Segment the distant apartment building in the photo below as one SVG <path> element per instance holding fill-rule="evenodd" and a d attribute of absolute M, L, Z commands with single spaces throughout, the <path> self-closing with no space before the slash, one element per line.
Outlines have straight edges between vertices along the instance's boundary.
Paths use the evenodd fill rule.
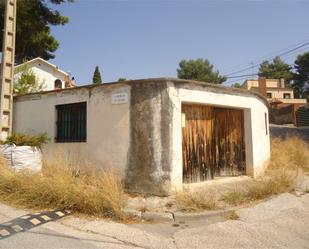
<path fill-rule="evenodd" d="M 267 79 L 263 77 L 258 78 L 260 79 L 250 79 L 245 81 L 243 85 L 243 87 L 249 90 L 255 91 L 260 93 L 267 98 L 268 102 L 272 105 L 281 104 L 305 104 L 307 103 L 306 99 L 295 99 L 293 89 L 286 86 L 285 83 L 284 79 Z"/>
<path fill-rule="evenodd" d="M 297 116 L 297 112 L 299 108 L 307 105 L 307 99 L 302 99 L 294 98 L 294 93 L 292 88 L 286 86 L 284 79 L 266 79 L 265 77 L 261 77 L 258 79 L 249 79 L 245 81 L 242 87 L 248 90 L 258 92 L 267 98 L 270 106 L 269 111 L 269 117 L 270 123 L 281 124 L 293 123 L 296 124 Z"/>

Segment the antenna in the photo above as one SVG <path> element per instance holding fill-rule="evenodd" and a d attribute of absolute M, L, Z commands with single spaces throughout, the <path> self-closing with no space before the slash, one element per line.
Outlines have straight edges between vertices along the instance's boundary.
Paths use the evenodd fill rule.
<path fill-rule="evenodd" d="M 15 47 L 15 42 L 16 20 L 16 12 L 17 0 L 5 0 L 5 9 L 3 37 L 2 62 L 1 66 L 0 97 L 0 140 L 5 140 L 12 132 L 12 122 L 13 100 L 13 81 L 14 69 Z"/>

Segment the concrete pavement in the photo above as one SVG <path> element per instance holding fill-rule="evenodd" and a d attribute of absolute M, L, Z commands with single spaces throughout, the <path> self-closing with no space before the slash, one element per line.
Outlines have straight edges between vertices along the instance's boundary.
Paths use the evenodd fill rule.
<path fill-rule="evenodd" d="M 223 215 L 199 215 L 197 219 L 188 217 L 171 222 L 166 222 L 155 224 L 121 224 L 104 220 L 88 220 L 69 216 L 59 220 L 45 223 L 27 231 L 18 233 L 0 240 L 0 248 L 7 249 L 12 248 L 16 249 L 23 248 L 32 249 L 42 248 L 46 249 L 67 248 L 113 248 L 165 248 L 173 249 L 196 248 L 293 248 L 309 248 L 309 194 L 298 197 L 291 194 L 283 194 L 250 208 L 237 210 L 240 220 L 232 220 L 224 221 Z M 9 207 L 4 205 L 0 205 L 0 223 L 4 223 L 27 214 L 27 212 Z"/>

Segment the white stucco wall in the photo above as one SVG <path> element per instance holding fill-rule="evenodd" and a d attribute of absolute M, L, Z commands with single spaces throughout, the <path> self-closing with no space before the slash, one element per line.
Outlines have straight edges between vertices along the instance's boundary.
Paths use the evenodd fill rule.
<path fill-rule="evenodd" d="M 130 91 L 129 86 L 120 85 L 115 85 L 100 87 L 72 89 L 59 92 L 55 92 L 18 97 L 14 104 L 14 112 L 13 131 L 34 134 L 42 133 L 46 132 L 52 141 L 44 148 L 44 154 L 48 158 L 58 155 L 68 157 L 68 159 L 78 163 L 89 163 L 99 167 L 115 169 L 120 172 L 124 172 L 127 161 L 127 156 L 129 145 L 129 115 Z M 81 143 L 55 143 L 54 139 L 56 135 L 56 105 L 74 103 L 87 101 L 87 142 Z M 112 104 L 112 94 L 123 92 L 127 93 L 128 99 L 127 103 L 119 104 Z"/>
<path fill-rule="evenodd" d="M 210 92 L 207 89 L 197 85 L 194 86 L 188 85 L 178 89 L 174 87 L 174 83 L 170 82 L 169 92 L 174 106 L 174 117 L 172 126 L 173 128 L 173 171 L 172 175 L 174 186 L 176 189 L 180 187 L 182 183 L 182 168 L 178 165 L 183 165 L 182 160 L 182 140 L 181 117 L 181 103 L 192 103 L 222 107 L 242 109 L 244 110 L 244 118 L 246 157 L 246 174 L 256 177 L 262 173 L 269 160 L 270 154 L 270 141 L 268 123 L 268 109 L 264 102 L 256 97 L 245 96 L 216 92 Z M 265 127 L 265 112 L 267 116 L 266 125 Z"/>
<path fill-rule="evenodd" d="M 124 174 L 128 163 L 131 131 L 130 122 L 130 95 L 131 87 L 129 83 L 105 84 L 101 86 L 76 88 L 67 90 L 21 96 L 15 98 L 14 108 L 13 131 L 34 134 L 46 132 L 52 140 L 44 149 L 44 153 L 47 158 L 59 153 L 63 154 L 79 163 L 90 162 L 98 167 L 111 168 Z M 167 80 L 167 95 L 172 105 L 172 121 L 168 124 L 172 134 L 170 138 L 172 155 L 171 164 L 171 183 L 174 188 L 182 188 L 182 171 L 183 167 L 182 156 L 181 103 L 192 103 L 239 109 L 244 110 L 244 118 L 246 157 L 246 173 L 255 177 L 259 175 L 267 164 L 270 154 L 270 147 L 268 123 L 268 118 L 265 126 L 265 112 L 268 117 L 268 108 L 262 99 L 253 95 L 236 92 L 240 90 L 222 90 L 211 89 L 198 84 L 178 84 L 177 81 Z M 54 139 L 56 135 L 56 105 L 74 103 L 87 101 L 87 143 L 55 143 Z M 117 93 L 126 93 L 128 98 L 126 102 L 121 104 L 112 104 L 112 96 Z M 149 127 L 156 134 L 160 134 L 155 140 L 160 140 L 161 125 L 159 116 L 153 116 L 153 128 Z M 151 158 L 161 158 L 161 155 L 147 155 Z M 137 86 L 136 92 L 143 95 L 143 92 Z M 149 100 L 156 102 L 156 97 Z M 154 160 L 155 165 L 161 164 Z M 148 84 L 143 82 L 134 84 Z M 144 112 L 148 111 L 140 109 Z"/>
<path fill-rule="evenodd" d="M 54 84 L 56 79 L 58 79 L 62 81 L 62 88 L 65 88 L 65 81 L 67 81 L 66 77 L 68 77 L 68 75 L 66 75 L 55 68 L 39 60 L 34 60 L 36 61 L 30 62 L 28 63 L 29 69 L 31 69 L 35 74 L 38 78 L 40 84 L 43 84 L 43 90 L 47 91 L 49 90 L 53 90 L 54 88 Z M 14 75 L 14 79 L 18 79 L 19 78 L 21 73 L 18 73 Z"/>

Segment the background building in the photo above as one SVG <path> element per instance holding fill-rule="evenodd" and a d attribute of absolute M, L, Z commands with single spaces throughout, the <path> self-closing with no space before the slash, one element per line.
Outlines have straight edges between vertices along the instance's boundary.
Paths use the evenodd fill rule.
<path fill-rule="evenodd" d="M 297 112 L 299 108 L 307 105 L 307 99 L 298 99 L 294 98 L 294 94 L 293 89 L 285 85 L 284 79 L 266 79 L 265 77 L 261 77 L 258 79 L 250 79 L 245 81 L 242 87 L 248 90 L 258 92 L 267 98 L 270 106 L 269 113 L 269 117 L 270 123 L 279 124 L 297 124 Z"/>
<path fill-rule="evenodd" d="M 71 79 L 69 74 L 62 70 L 57 67 L 56 65 L 52 64 L 41 58 L 36 58 L 19 65 L 15 66 L 14 80 L 18 79 L 22 73 L 21 69 L 26 68 L 30 70 L 35 74 L 39 81 L 43 86 L 43 91 L 47 91 L 57 89 L 62 89 L 66 88 L 75 87 L 76 85 L 75 81 Z"/>
<path fill-rule="evenodd" d="M 267 79 L 263 77 L 258 78 L 260 79 L 250 79 L 245 81 L 243 85 L 243 87 L 247 89 L 248 90 L 256 91 L 260 93 L 267 98 L 270 104 L 275 103 L 296 104 L 305 104 L 307 103 L 306 99 L 295 99 L 294 97 L 294 93 L 292 88 L 286 86 L 285 83 L 284 79 Z"/>

